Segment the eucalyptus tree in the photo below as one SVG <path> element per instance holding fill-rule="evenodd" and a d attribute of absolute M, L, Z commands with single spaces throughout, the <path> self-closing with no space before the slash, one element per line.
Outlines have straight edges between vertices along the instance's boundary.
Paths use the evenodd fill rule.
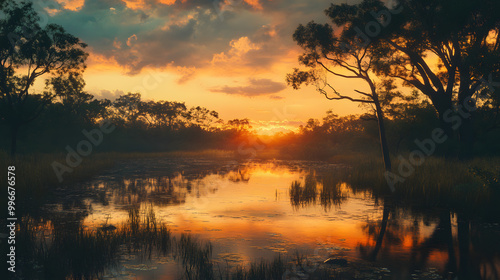
<path fill-rule="evenodd" d="M 494 82 L 500 75 L 500 1 L 494 0 L 395 0 L 400 13 L 394 14 L 383 13 L 373 14 L 374 18 L 384 26 L 376 37 L 370 39 L 372 46 L 376 49 L 374 59 L 374 68 L 378 75 L 399 80 L 404 85 L 418 90 L 430 99 L 449 138 L 457 134 L 460 145 L 460 157 L 470 158 L 476 132 L 473 125 L 474 113 L 480 96 L 489 98 L 498 84 Z M 345 16 L 346 22 L 360 26 L 367 24 L 369 20 L 355 15 L 360 6 L 354 5 L 345 8 L 352 11 Z M 380 5 L 382 1 L 374 0 L 364 0 L 361 5 Z"/>
<path fill-rule="evenodd" d="M 305 25 L 299 25 L 292 37 L 305 52 L 299 57 L 300 64 L 304 66 L 305 70 L 295 68 L 293 73 L 287 75 L 287 82 L 295 89 L 299 89 L 301 85 L 315 84 L 318 91 L 329 100 L 347 100 L 367 105 L 372 108 L 378 125 L 380 143 L 385 169 L 390 171 L 391 163 L 389 149 L 387 142 L 384 121 L 384 104 L 388 103 L 398 95 L 391 80 L 383 80 L 377 79 L 373 69 L 375 50 L 370 42 L 364 42 L 356 35 L 357 31 L 354 27 L 356 23 L 349 21 L 354 18 L 367 18 L 385 7 L 382 2 L 372 1 L 374 3 L 364 3 L 352 6 L 344 4 L 338 5 L 333 4 L 325 12 L 332 24 L 318 24 L 313 21 Z M 338 91 L 338 85 L 328 81 L 328 76 L 350 81 L 358 87 L 351 93 L 346 93 Z"/>
<path fill-rule="evenodd" d="M 88 126 L 94 125 L 108 117 L 110 112 L 111 101 L 106 99 L 98 100 L 91 94 L 84 90 L 85 82 L 82 76 L 77 73 L 71 73 L 66 76 L 57 76 L 50 79 L 46 80 L 46 87 L 49 91 L 47 92 L 53 97 L 52 101 L 53 105 L 60 105 L 65 117 L 76 120 Z"/>
<path fill-rule="evenodd" d="M 85 67 L 85 61 L 88 55 L 84 50 L 86 46 L 80 39 L 66 32 L 63 27 L 55 24 L 49 24 L 42 27 L 40 23 L 40 17 L 34 9 L 31 1 L 3 1 L 0 5 L 0 119 L 9 126 L 11 133 L 11 155 L 16 154 L 17 136 L 20 128 L 38 117 L 42 111 L 45 105 L 49 103 L 51 99 L 50 95 L 33 94 L 32 86 L 38 78 L 46 74 L 61 75 L 69 73 L 81 73 Z"/>

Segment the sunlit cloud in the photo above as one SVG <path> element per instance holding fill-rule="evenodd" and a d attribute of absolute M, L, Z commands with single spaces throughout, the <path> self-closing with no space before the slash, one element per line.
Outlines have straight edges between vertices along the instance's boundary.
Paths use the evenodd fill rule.
<path fill-rule="evenodd" d="M 259 1 L 260 0 L 244 0 L 245 2 L 254 8 L 260 10 L 264 9 L 263 8 Z"/>
<path fill-rule="evenodd" d="M 127 46 L 132 47 L 132 45 L 135 41 L 139 40 L 138 39 L 136 34 L 134 34 L 128 38 L 127 41 Z"/>
<path fill-rule="evenodd" d="M 63 8 L 67 10 L 77 11 L 81 9 L 83 7 L 85 0 L 54 0 L 57 2 L 62 5 Z"/>
<path fill-rule="evenodd" d="M 212 92 L 219 92 L 234 95 L 240 95 L 249 97 L 265 95 L 274 94 L 279 92 L 285 89 L 287 87 L 282 83 L 276 82 L 269 79 L 258 79 L 250 78 L 247 85 L 243 86 L 225 86 L 218 88 L 211 89 Z"/>
<path fill-rule="evenodd" d="M 181 76 L 177 81 L 178 84 L 183 84 L 192 79 L 193 79 L 196 73 L 196 68 L 194 67 L 182 67 L 178 66 L 176 69 L 180 76 Z"/>
<path fill-rule="evenodd" d="M 301 110 L 311 107 L 318 119 L 331 106 L 346 107 L 337 103 L 329 105 L 312 89 L 304 89 L 300 92 L 286 91 L 284 80 L 287 72 L 297 65 L 297 60 L 300 50 L 291 37 L 297 26 L 313 20 L 320 22 L 325 21 L 324 9 L 330 5 L 322 0 L 213 0 L 52 0 L 58 2 L 50 18 L 51 22 L 62 25 L 68 32 L 80 38 L 89 45 L 89 56 L 86 73 L 89 86 L 96 95 L 103 89 L 109 90 L 103 96 L 112 97 L 116 89 L 126 93 L 133 90 L 136 84 L 142 84 L 142 78 L 153 72 L 168 76 L 159 88 L 144 92 L 144 96 L 161 100 L 187 101 L 196 106 L 201 99 L 209 107 L 220 111 L 224 118 L 252 117 L 258 119 L 273 119 L 272 113 L 261 112 L 262 106 L 272 107 L 284 103 L 291 106 L 300 106 Z M 239 103 L 247 105 L 252 104 L 252 108 L 241 109 L 223 104 Z M 321 109 L 317 110 L 319 101 Z"/>
<path fill-rule="evenodd" d="M 98 99 L 107 99 L 113 101 L 120 97 L 120 96 L 125 94 L 125 92 L 121 90 L 116 90 L 112 91 L 108 90 L 101 90 L 101 91 L 94 93 L 95 98 Z"/>
<path fill-rule="evenodd" d="M 243 60 L 243 56 L 249 52 L 249 51 L 256 50 L 260 49 L 260 47 L 250 41 L 248 37 L 241 37 L 241 38 L 233 40 L 230 43 L 231 49 L 227 53 L 223 52 L 214 55 L 211 64 L 215 65 L 219 63 L 239 63 Z"/>

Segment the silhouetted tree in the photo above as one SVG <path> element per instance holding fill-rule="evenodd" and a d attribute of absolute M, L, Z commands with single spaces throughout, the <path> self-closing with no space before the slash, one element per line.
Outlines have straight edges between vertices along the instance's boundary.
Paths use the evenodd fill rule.
<path fill-rule="evenodd" d="M 58 76 L 46 81 L 47 87 L 54 101 L 61 104 L 66 117 L 80 119 L 85 125 L 94 125 L 99 121 L 106 118 L 110 115 L 109 108 L 111 104 L 111 101 L 106 99 L 98 100 L 91 94 L 85 91 L 84 92 L 85 82 L 82 76 L 77 73 L 72 73 L 66 76 Z"/>
<path fill-rule="evenodd" d="M 380 34 L 369 39 L 364 33 L 364 39 L 376 48 L 374 59 L 374 69 L 378 74 L 399 80 L 405 85 L 417 89 L 430 99 L 437 112 L 445 130 L 450 139 L 454 135 L 453 130 L 457 130 L 461 157 L 470 159 L 475 136 L 473 121 L 476 101 L 473 97 L 479 90 L 492 90 L 492 78 L 498 77 L 500 66 L 500 2 L 496 0 L 473 1 L 469 0 L 398 0 L 398 14 L 385 12 L 380 0 L 365 0 L 359 5 L 345 6 L 344 22 L 348 23 L 353 31 L 350 36 L 360 36 L 354 29 L 367 26 L 375 19 L 380 23 Z M 375 12 L 372 17 L 361 12 L 367 5 L 379 7 L 379 11 Z"/>
<path fill-rule="evenodd" d="M 219 118 L 219 114 L 215 111 L 211 111 L 205 108 L 198 106 L 194 107 L 189 110 L 188 117 L 192 124 L 206 129 L 209 129 L 213 123 L 216 123 Z"/>
<path fill-rule="evenodd" d="M 245 118 L 246 119 L 237 119 L 229 120 L 227 123 L 227 128 L 229 129 L 233 129 L 240 132 L 248 132 L 252 127 L 250 124 L 250 123 L 249 119 Z"/>
<path fill-rule="evenodd" d="M 186 107 L 184 103 L 177 102 L 161 101 L 150 101 L 148 102 L 143 102 L 141 106 L 141 112 L 144 117 L 152 127 L 174 129 L 179 128 L 186 125 L 186 117 L 188 113 Z"/>
<path fill-rule="evenodd" d="M 115 122 L 119 123 L 123 125 L 127 124 L 132 125 L 137 123 L 140 119 L 143 113 L 142 106 L 141 93 L 129 93 L 124 95 L 123 95 L 118 98 L 114 101 L 112 105 L 116 109 L 115 116 Z"/>
<path fill-rule="evenodd" d="M 45 74 L 59 74 L 83 71 L 85 67 L 84 63 L 88 55 L 83 49 L 87 46 L 77 38 L 67 33 L 61 26 L 52 24 L 42 27 L 39 23 L 40 18 L 34 9 L 31 1 L 24 1 L 20 3 L 13 1 L 7 1 L 1 5 L 0 16 L 0 117 L 9 126 L 11 134 L 11 155 L 16 153 L 17 136 L 20 127 L 32 121 L 39 116 L 43 108 L 49 103 L 50 99 L 49 95 L 34 95 L 30 94 L 32 86 L 37 78 Z"/>
<path fill-rule="evenodd" d="M 305 26 L 301 25 L 295 31 L 293 38 L 305 51 L 299 58 L 300 63 L 309 69 L 304 72 L 296 68 L 293 73 L 287 75 L 287 82 L 295 89 L 299 89 L 302 84 L 315 83 L 319 91 L 329 100 L 347 100 L 372 105 L 378 124 L 379 134 L 384 163 L 386 170 L 391 170 L 391 164 L 384 123 L 384 115 L 382 105 L 394 97 L 394 85 L 389 81 L 375 81 L 372 76 L 374 76 L 372 71 L 373 65 L 372 57 L 375 55 L 370 44 L 360 44 L 358 38 L 352 35 L 352 28 L 349 18 L 357 16 L 362 17 L 368 15 L 384 6 L 380 3 L 376 5 L 357 5 L 355 10 L 346 5 L 333 5 L 324 12 L 341 32 L 335 32 L 331 24 L 318 24 L 312 21 Z M 368 91 L 357 89 L 353 90 L 358 96 L 354 97 L 340 93 L 335 86 L 327 81 L 326 75 L 330 75 L 350 80 L 363 82 Z M 324 76 L 318 69 L 327 72 Z"/>

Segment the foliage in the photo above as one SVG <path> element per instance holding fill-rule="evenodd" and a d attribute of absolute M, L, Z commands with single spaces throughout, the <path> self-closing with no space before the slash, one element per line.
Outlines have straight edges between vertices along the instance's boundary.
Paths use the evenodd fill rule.
<path fill-rule="evenodd" d="M 86 45 L 77 38 L 66 32 L 63 27 L 55 24 L 49 24 L 44 27 L 39 24 L 40 18 L 34 9 L 32 1 L 24 1 L 19 3 L 15 1 L 7 1 L 0 11 L 0 122 L 5 122 L 10 127 L 12 140 L 11 149 L 11 154 L 14 155 L 16 151 L 17 135 L 19 128 L 36 119 L 41 113 L 45 105 L 50 102 L 51 96 L 47 94 L 39 95 L 31 95 L 30 90 L 36 79 L 46 74 L 51 74 L 60 76 L 70 73 L 81 73 L 85 67 L 84 63 L 88 55 L 84 50 Z"/>

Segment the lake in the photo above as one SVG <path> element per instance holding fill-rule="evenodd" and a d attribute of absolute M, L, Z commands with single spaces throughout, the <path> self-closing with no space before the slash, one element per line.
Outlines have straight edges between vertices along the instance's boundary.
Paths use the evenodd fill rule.
<path fill-rule="evenodd" d="M 279 279 L 319 279 L 323 278 L 376 279 L 454 279 L 458 275 L 465 279 L 500 279 L 498 273 L 500 265 L 499 224 L 494 220 L 479 219 L 473 213 L 459 214 L 445 207 L 416 207 L 414 203 L 398 201 L 390 196 L 375 193 L 368 187 L 353 187 L 331 175 L 333 170 L 342 172 L 348 166 L 309 161 L 244 161 L 193 159 L 154 159 L 121 161 L 112 169 L 86 182 L 57 189 L 41 206 L 25 215 L 19 234 L 25 244 L 19 246 L 24 255 L 24 276 L 31 279 L 86 278 L 125 279 L 195 279 L 228 277 L 237 271 L 242 273 L 261 264 L 276 267 L 280 261 L 284 265 L 276 269 Z"/>

